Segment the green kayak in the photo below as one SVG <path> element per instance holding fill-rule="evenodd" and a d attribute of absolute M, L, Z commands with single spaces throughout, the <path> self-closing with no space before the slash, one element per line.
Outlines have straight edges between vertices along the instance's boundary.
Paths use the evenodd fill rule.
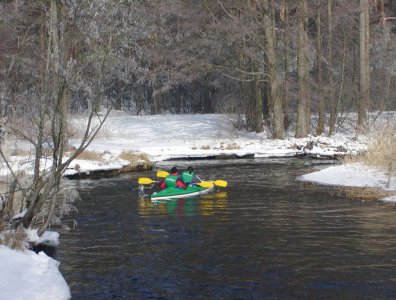
<path fill-rule="evenodd" d="M 190 197 L 208 193 L 214 190 L 214 187 L 206 188 L 198 186 L 189 186 L 185 189 L 181 188 L 168 187 L 161 191 L 153 193 L 151 197 L 152 200 L 168 199 L 181 198 Z"/>

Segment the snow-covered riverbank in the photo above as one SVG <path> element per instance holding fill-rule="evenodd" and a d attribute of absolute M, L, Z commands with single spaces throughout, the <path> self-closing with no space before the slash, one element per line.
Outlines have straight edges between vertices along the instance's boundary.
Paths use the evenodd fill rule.
<path fill-rule="evenodd" d="M 87 149 L 101 153 L 106 157 L 116 158 L 123 151 L 141 152 L 147 154 L 153 162 L 177 158 L 191 158 L 223 156 L 284 157 L 304 156 L 315 157 L 328 157 L 332 158 L 345 155 L 356 155 L 367 150 L 368 136 L 358 136 L 353 126 L 354 121 L 347 119 L 343 129 L 330 137 L 324 136 L 310 136 L 300 139 L 294 138 L 291 131 L 285 140 L 270 139 L 271 134 L 269 130 L 259 134 L 236 130 L 234 126 L 235 116 L 214 114 L 206 115 L 174 115 L 134 116 L 121 112 L 113 112 L 105 125 L 101 134 Z M 298 179 L 325 184 L 346 186 L 371 187 L 396 191 L 396 177 L 390 177 L 382 171 L 375 168 L 353 164 L 344 164 L 303 176 Z M 123 162 L 118 159 L 109 160 L 107 164 L 77 160 L 73 163 L 80 165 L 80 172 L 91 171 L 100 168 L 122 167 Z M 396 118 L 394 112 L 373 115 L 373 128 L 380 128 L 386 123 Z M 74 118 L 73 123 L 77 133 L 84 128 L 84 118 Z M 386 198 L 387 201 L 396 201 L 396 196 Z M 66 174 L 76 173 L 75 169 L 71 168 Z M 77 145 L 77 140 L 71 140 L 72 145 Z"/>
<path fill-rule="evenodd" d="M 23 300 L 27 299 L 34 300 L 65 300 L 71 297 L 69 288 L 66 282 L 58 270 L 59 263 L 42 252 L 37 254 L 32 251 L 18 251 L 12 250 L 4 246 L 0 246 L 0 261 L 1 265 L 0 272 L 0 300 Z"/>
<path fill-rule="evenodd" d="M 70 175 L 77 173 L 89 173 L 93 171 L 120 169 L 131 162 L 121 158 L 120 154 L 124 152 L 145 153 L 153 163 L 165 160 L 179 158 L 189 159 L 221 156 L 219 157 L 289 157 L 300 156 L 333 158 L 345 155 L 355 155 L 366 151 L 369 137 L 357 135 L 353 127 L 354 121 L 346 118 L 343 129 L 331 136 L 310 136 L 300 139 L 294 138 L 291 131 L 284 140 L 270 139 L 271 133 L 268 129 L 260 134 L 237 130 L 234 126 L 236 116 L 214 114 L 135 116 L 120 111 L 113 111 L 110 115 L 97 138 L 90 145 L 86 150 L 99 154 L 100 160 L 75 159 L 65 174 Z M 391 191 L 395 189 L 395 177 L 390 177 L 383 171 L 365 166 L 358 168 L 353 164 L 344 164 L 304 176 L 299 179 L 325 184 L 348 186 L 361 186 L 383 188 Z M 16 169 L 22 169 L 27 173 L 32 172 L 33 168 L 31 157 L 11 156 L 10 161 Z M 373 122 L 372 127 L 377 129 L 396 118 L 394 112 L 372 115 Z M 75 116 L 70 121 L 72 131 L 76 137 L 80 136 L 85 129 L 86 118 L 82 116 Z M 11 152 L 23 148 L 33 154 L 33 149 L 29 146 L 13 140 L 10 144 Z M 70 139 L 70 146 L 78 146 L 78 139 Z M 9 171 L 4 166 L 0 171 L 0 175 L 6 175 Z M 389 180 L 389 186 L 383 183 Z M 335 178 L 342 179 L 335 182 Z M 52 162 L 47 161 L 47 166 Z"/>

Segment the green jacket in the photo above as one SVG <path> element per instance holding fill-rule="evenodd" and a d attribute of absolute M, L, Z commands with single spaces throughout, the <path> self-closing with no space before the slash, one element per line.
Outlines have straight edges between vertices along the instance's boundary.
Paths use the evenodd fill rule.
<path fill-rule="evenodd" d="M 190 172 L 186 170 L 185 172 L 184 170 L 181 176 L 182 181 L 186 184 L 187 184 L 191 183 L 195 175 L 195 173 L 193 172 L 190 173 Z"/>

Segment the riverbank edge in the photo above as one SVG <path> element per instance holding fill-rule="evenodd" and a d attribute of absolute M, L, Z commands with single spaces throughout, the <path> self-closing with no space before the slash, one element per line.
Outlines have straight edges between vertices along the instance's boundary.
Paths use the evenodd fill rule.
<path fill-rule="evenodd" d="M 281 158 L 298 158 L 332 160 L 336 161 L 342 158 L 345 155 L 318 155 L 302 152 L 295 152 L 297 153 L 286 155 L 278 155 L 258 156 L 254 153 L 241 154 L 231 153 L 222 153 L 209 155 L 191 156 L 178 156 L 163 160 L 161 161 L 187 161 L 210 160 L 228 160 L 251 159 L 255 159 L 264 158 L 268 159 Z M 77 179 L 96 179 L 117 176 L 124 173 L 129 173 L 149 171 L 154 168 L 155 162 L 150 161 L 146 161 L 142 164 L 142 160 L 139 164 L 131 164 L 122 166 L 118 168 L 102 168 L 91 170 L 76 170 L 75 173 L 71 173 L 64 175 L 65 178 L 74 180 Z"/>

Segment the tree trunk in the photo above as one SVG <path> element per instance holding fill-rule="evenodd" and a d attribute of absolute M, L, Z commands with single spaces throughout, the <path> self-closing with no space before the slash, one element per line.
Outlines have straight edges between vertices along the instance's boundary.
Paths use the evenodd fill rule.
<path fill-rule="evenodd" d="M 290 45 L 290 27 L 289 14 L 288 3 L 284 0 L 283 0 L 282 5 L 284 12 L 280 15 L 283 15 L 284 21 L 285 30 L 284 37 L 285 48 L 284 61 L 284 74 L 283 94 L 282 98 L 284 117 L 284 130 L 288 130 L 290 123 L 290 117 L 289 94 L 289 70 L 291 62 Z"/>
<path fill-rule="evenodd" d="M 152 114 L 160 114 L 161 110 L 161 92 L 158 90 L 154 90 L 153 95 L 153 99 Z"/>
<path fill-rule="evenodd" d="M 262 92 L 259 78 L 261 77 L 259 75 L 255 76 L 257 77 L 255 83 L 255 102 L 253 106 L 254 107 L 253 111 L 254 125 L 254 131 L 258 133 L 263 132 L 263 103 Z"/>
<path fill-rule="evenodd" d="M 329 50 L 328 55 L 328 94 L 330 114 L 329 123 L 329 136 L 333 134 L 335 130 L 335 126 L 337 118 L 337 114 L 335 100 L 334 84 L 333 69 L 333 45 L 332 12 L 332 0 L 328 0 L 327 5 L 328 27 L 328 41 L 329 39 L 328 46 Z"/>
<path fill-rule="evenodd" d="M 274 24 L 272 16 L 274 15 L 272 10 L 270 9 L 274 5 L 270 5 L 270 0 L 263 0 L 265 11 L 263 17 L 264 26 L 265 30 L 266 50 L 266 57 L 267 73 L 268 83 L 270 87 L 270 94 L 271 112 L 272 123 L 274 127 L 274 138 L 279 139 L 284 139 L 284 127 L 283 123 L 284 119 L 282 105 L 282 100 L 280 95 L 279 86 L 278 74 L 277 69 L 277 57 L 275 51 L 275 35 Z"/>
<path fill-rule="evenodd" d="M 360 97 L 358 105 L 358 114 L 357 129 L 359 133 L 363 133 L 367 131 L 368 113 L 368 106 L 370 94 L 370 85 L 369 62 L 369 5 L 368 0 L 360 0 L 360 6 L 359 29 L 359 47 L 360 83 L 359 87 L 360 91 Z"/>
<path fill-rule="evenodd" d="M 298 25 L 297 48 L 297 53 L 298 57 L 297 60 L 298 76 L 298 89 L 297 120 L 297 124 L 295 137 L 298 138 L 306 137 L 308 135 L 307 118 L 309 118 L 308 111 L 307 107 L 309 102 L 309 72 L 308 49 L 308 44 L 307 46 L 308 39 L 306 30 L 307 26 L 306 22 L 307 18 L 307 4 L 306 0 L 300 0 L 298 8 Z"/>
<path fill-rule="evenodd" d="M 318 122 L 316 131 L 317 135 L 321 135 L 324 131 L 325 123 L 325 109 L 323 93 L 324 85 L 323 87 L 322 66 L 321 60 L 322 56 L 322 47 L 321 24 L 321 3 L 322 2 L 318 1 L 317 6 L 317 26 L 316 49 L 317 73 L 318 95 Z"/>

